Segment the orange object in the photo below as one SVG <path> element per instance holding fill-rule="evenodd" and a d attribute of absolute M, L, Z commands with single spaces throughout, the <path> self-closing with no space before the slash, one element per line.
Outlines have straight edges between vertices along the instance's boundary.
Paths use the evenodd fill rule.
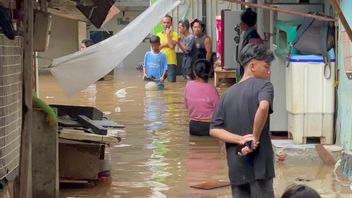
<path fill-rule="evenodd" d="M 281 161 L 285 161 L 286 159 L 286 155 L 282 154 L 278 156 L 278 160 Z"/>
<path fill-rule="evenodd" d="M 199 184 L 191 185 L 190 187 L 199 189 L 208 190 L 214 189 L 217 188 L 230 186 L 230 182 L 229 181 L 215 180 L 208 180 L 210 181 L 206 181 Z"/>

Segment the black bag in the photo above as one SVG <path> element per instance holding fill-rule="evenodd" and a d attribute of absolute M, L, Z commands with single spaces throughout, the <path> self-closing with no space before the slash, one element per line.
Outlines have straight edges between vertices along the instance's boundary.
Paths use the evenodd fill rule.
<path fill-rule="evenodd" d="M 334 22 L 323 21 L 321 20 L 317 20 L 313 18 L 305 18 L 299 27 L 298 25 L 297 34 L 294 41 L 293 41 L 292 45 L 300 54 L 309 55 L 313 54 L 314 55 L 319 55 L 323 56 L 325 64 L 324 72 L 325 78 L 329 79 L 331 75 L 330 57 L 328 51 L 335 46 L 335 26 Z M 312 13 L 316 15 L 323 16 L 323 14 L 317 13 Z M 329 69 L 329 71 L 326 70 Z"/>
<path fill-rule="evenodd" d="M 301 54 L 309 54 L 320 55 L 325 56 L 330 49 L 334 47 L 335 43 L 335 29 L 334 22 L 323 21 L 310 18 L 305 18 L 302 23 L 297 30 L 297 34 L 293 43 L 293 47 L 297 49 Z M 316 15 L 324 16 L 320 14 L 316 14 Z"/>

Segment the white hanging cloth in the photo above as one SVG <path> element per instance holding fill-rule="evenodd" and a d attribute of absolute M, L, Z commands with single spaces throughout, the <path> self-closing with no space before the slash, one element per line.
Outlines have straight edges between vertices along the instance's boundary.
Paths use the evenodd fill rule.
<path fill-rule="evenodd" d="M 72 96 L 79 91 L 87 87 L 106 75 L 124 60 L 143 40 L 161 20 L 164 16 L 178 6 L 180 2 L 179 0 L 159 0 L 136 18 L 127 26 L 122 30 L 113 36 L 82 51 L 80 51 L 53 60 L 52 64 L 49 69 L 64 91 L 68 96 Z"/>

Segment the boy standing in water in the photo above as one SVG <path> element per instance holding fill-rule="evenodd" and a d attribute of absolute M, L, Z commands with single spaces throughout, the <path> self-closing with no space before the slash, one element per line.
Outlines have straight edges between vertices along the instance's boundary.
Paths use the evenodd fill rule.
<path fill-rule="evenodd" d="M 158 86 L 159 90 L 164 88 L 164 84 L 163 83 L 166 77 L 167 67 L 166 57 L 165 54 L 161 53 L 159 48 L 160 46 L 160 38 L 157 36 L 153 36 L 150 38 L 151 50 L 152 51 L 148 51 L 145 55 L 144 59 L 143 74 L 143 79 L 148 81 L 154 81 L 158 82 Z"/>

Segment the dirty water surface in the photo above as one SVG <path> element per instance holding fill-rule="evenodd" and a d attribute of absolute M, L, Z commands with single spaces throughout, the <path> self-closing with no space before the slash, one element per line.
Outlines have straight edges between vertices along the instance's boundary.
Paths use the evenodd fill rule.
<path fill-rule="evenodd" d="M 74 198 L 87 197 L 116 198 L 153 197 L 198 198 L 231 197 L 231 191 L 229 187 L 224 187 L 211 190 L 203 190 L 191 188 L 192 185 L 211 180 L 227 180 L 227 168 L 224 150 L 217 140 L 210 137 L 190 137 L 188 133 L 188 116 L 183 103 L 183 88 L 186 81 L 178 77 L 178 82 L 173 84 L 167 82 L 165 91 L 146 91 L 142 80 L 141 73 L 132 69 L 123 68 L 115 71 L 114 76 L 98 82 L 85 89 L 72 98 L 67 98 L 52 76 L 48 74 L 40 74 L 40 97 L 50 104 L 65 104 L 70 105 L 93 106 L 104 112 L 109 119 L 116 121 L 125 125 L 125 132 L 120 134 L 122 140 L 120 144 L 110 148 L 111 156 L 111 177 L 103 179 L 94 185 L 83 188 L 70 188 L 66 187 L 60 189 L 60 197 Z M 351 198 L 348 186 L 341 185 L 335 178 L 332 167 L 327 167 L 316 161 L 301 162 L 301 161 L 287 163 L 285 162 L 276 162 L 276 177 L 274 181 L 275 195 L 280 197 L 286 186 L 295 183 L 303 183 L 313 187 L 325 198 Z M 218 91 L 222 94 L 226 89 L 225 87 Z"/>

